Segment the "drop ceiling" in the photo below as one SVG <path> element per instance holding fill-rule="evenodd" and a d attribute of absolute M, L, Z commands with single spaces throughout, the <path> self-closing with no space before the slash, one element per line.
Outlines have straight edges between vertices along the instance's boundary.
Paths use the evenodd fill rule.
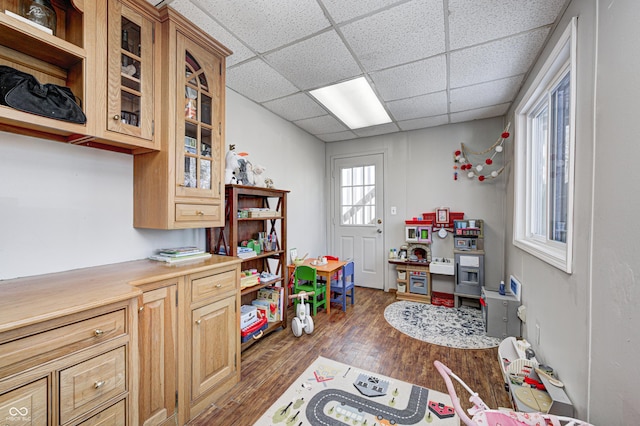
<path fill-rule="evenodd" d="M 204 0 L 147 0 L 158 7 L 168 4 L 234 52 L 227 60 L 227 87 L 253 101 L 326 142 L 339 141 L 500 116 L 507 112 L 525 78 L 569 0 Z M 368 80 L 392 119 L 392 123 L 351 130 L 326 110 L 309 95 L 309 90 L 361 76 Z"/>

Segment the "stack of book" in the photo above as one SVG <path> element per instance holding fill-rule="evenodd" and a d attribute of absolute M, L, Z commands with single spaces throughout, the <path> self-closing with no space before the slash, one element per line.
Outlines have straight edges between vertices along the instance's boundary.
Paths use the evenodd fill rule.
<path fill-rule="evenodd" d="M 196 260 L 206 259 L 211 257 L 211 254 L 204 251 L 196 247 L 179 247 L 175 248 L 161 249 L 156 254 L 149 257 L 149 259 L 172 264 Z"/>
<path fill-rule="evenodd" d="M 257 256 L 257 253 L 251 248 L 242 246 L 238 246 L 237 251 L 237 257 L 242 258 L 240 259 L 245 259 Z"/>

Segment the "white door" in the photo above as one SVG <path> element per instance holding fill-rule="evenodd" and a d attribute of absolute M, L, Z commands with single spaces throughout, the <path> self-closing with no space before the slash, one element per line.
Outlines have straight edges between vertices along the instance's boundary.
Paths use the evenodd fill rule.
<path fill-rule="evenodd" d="M 355 264 L 355 281 L 358 286 L 380 289 L 384 289 L 384 267 L 383 208 L 383 154 L 371 154 L 357 157 L 335 158 L 332 163 L 332 251 L 341 259 L 353 259 Z"/>

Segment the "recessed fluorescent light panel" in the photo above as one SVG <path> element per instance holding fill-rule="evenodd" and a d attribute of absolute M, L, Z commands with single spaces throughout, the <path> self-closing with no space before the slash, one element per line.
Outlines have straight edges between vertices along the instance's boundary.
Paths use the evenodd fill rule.
<path fill-rule="evenodd" d="M 392 121 L 367 81 L 363 76 L 355 79 L 310 91 L 311 94 L 337 117 L 351 129 L 355 129 L 388 123 Z"/>

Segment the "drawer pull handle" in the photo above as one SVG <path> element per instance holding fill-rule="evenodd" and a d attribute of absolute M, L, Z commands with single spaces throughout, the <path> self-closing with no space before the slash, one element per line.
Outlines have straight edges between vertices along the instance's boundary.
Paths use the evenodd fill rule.
<path fill-rule="evenodd" d="M 97 337 L 102 336 L 104 333 L 104 331 L 100 329 L 96 329 L 94 332 L 94 335 Z"/>
<path fill-rule="evenodd" d="M 200 319 L 198 320 L 197 320 L 194 322 L 198 325 L 200 325 L 202 320 Z"/>
<path fill-rule="evenodd" d="M 222 287 L 222 283 L 221 285 L 220 283 L 216 285 L 216 288 L 221 288 Z"/>
<path fill-rule="evenodd" d="M 97 389 L 101 388 L 105 383 L 105 381 L 96 381 L 94 384 L 94 388 Z"/>
<path fill-rule="evenodd" d="M 197 214 L 195 215 L 203 216 L 204 214 L 204 212 L 202 211 L 197 210 L 195 213 Z"/>
<path fill-rule="evenodd" d="M 257 340 L 263 337 L 263 330 L 262 330 L 256 335 L 255 335 L 251 337 L 255 340 Z"/>
<path fill-rule="evenodd" d="M 139 312 L 142 312 L 144 310 L 144 306 L 140 306 L 142 307 L 139 307 Z"/>

